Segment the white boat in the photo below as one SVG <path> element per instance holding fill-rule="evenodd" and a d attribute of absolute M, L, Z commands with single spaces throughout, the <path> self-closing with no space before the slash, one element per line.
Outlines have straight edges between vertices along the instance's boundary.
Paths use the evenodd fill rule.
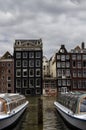
<path fill-rule="evenodd" d="M 25 96 L 19 94 L 15 94 L 11 93 L 13 94 L 0 94 L 0 130 L 1 130 L 11 125 L 15 122 L 16 122 L 16 121 L 22 114 L 27 107 L 29 102 L 25 99 Z"/>
<path fill-rule="evenodd" d="M 76 128 L 83 130 L 86 130 L 86 94 L 81 92 L 72 92 L 70 93 L 60 94 L 58 97 L 57 101 L 54 102 L 54 104 L 57 110 L 66 121 L 70 124 Z"/>

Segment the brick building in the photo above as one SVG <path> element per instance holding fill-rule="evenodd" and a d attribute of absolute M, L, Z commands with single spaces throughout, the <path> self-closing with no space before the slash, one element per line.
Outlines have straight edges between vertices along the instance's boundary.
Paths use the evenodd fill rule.
<path fill-rule="evenodd" d="M 84 47 L 84 43 L 82 43 L 80 48 L 79 46 L 78 46 L 73 49 L 72 48 L 70 52 L 68 52 L 64 45 L 61 45 L 61 47 L 57 53 L 56 54 L 56 71 L 57 85 L 58 91 L 77 91 L 75 90 L 82 91 L 86 91 L 86 48 Z"/>
<path fill-rule="evenodd" d="M 8 52 L 6 52 L 0 59 L 0 93 L 10 93 L 14 92 L 14 60 L 12 55 Z"/>

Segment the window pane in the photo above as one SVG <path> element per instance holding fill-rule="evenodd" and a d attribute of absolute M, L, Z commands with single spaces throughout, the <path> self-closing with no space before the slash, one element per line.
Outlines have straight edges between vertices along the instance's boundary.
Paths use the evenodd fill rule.
<path fill-rule="evenodd" d="M 40 60 L 36 60 L 36 67 L 40 67 L 41 63 L 40 64 Z"/>
<path fill-rule="evenodd" d="M 16 77 L 21 77 L 21 71 L 22 70 L 18 69 L 16 71 Z"/>
<path fill-rule="evenodd" d="M 29 88 L 33 88 L 34 86 L 34 79 L 29 79 Z"/>
<path fill-rule="evenodd" d="M 41 85 L 40 79 L 36 79 L 36 87 L 40 87 L 40 83 Z"/>
<path fill-rule="evenodd" d="M 23 87 L 27 88 L 28 87 L 28 83 L 27 79 L 23 79 Z"/>
<path fill-rule="evenodd" d="M 29 58 L 34 58 L 34 52 L 29 52 Z"/>
<path fill-rule="evenodd" d="M 33 77 L 34 75 L 34 69 L 30 69 L 29 72 L 29 77 Z"/>
<path fill-rule="evenodd" d="M 27 58 L 28 53 L 27 52 L 23 52 L 23 58 Z"/>
<path fill-rule="evenodd" d="M 29 60 L 29 67 L 34 67 L 34 60 Z"/>
<path fill-rule="evenodd" d="M 27 60 L 23 60 L 23 67 L 27 67 Z"/>
<path fill-rule="evenodd" d="M 41 52 L 36 52 L 36 58 L 40 58 L 41 56 Z"/>
<path fill-rule="evenodd" d="M 20 52 L 16 52 L 16 58 L 21 58 L 21 53 Z"/>
<path fill-rule="evenodd" d="M 16 60 L 16 67 L 21 67 L 21 61 L 20 60 Z"/>
<path fill-rule="evenodd" d="M 28 72 L 27 74 L 27 69 L 23 69 L 23 77 L 27 77 L 27 76 Z"/>
<path fill-rule="evenodd" d="M 16 79 L 16 88 L 20 88 L 21 86 L 21 80 L 20 79 Z"/>
<path fill-rule="evenodd" d="M 36 69 L 36 76 L 40 76 L 41 71 L 39 70 L 41 69 Z"/>

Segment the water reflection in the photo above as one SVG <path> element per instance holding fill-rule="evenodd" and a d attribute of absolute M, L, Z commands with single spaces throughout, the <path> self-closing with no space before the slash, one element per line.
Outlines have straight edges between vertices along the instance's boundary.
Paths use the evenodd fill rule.
<path fill-rule="evenodd" d="M 67 125 L 65 124 L 63 120 L 57 112 L 53 104 L 54 100 L 55 102 L 55 97 L 51 98 L 52 97 L 42 97 L 43 101 L 43 124 L 38 124 L 38 98 L 40 97 L 30 97 L 28 98 L 29 102 L 29 107 L 27 109 L 18 121 L 19 122 L 15 122 L 17 123 L 8 129 L 11 130 L 72 130 L 70 129 L 69 129 Z"/>

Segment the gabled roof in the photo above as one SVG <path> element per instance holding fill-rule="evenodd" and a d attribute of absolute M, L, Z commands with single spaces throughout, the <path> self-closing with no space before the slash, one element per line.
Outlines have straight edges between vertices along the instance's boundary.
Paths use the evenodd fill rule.
<path fill-rule="evenodd" d="M 78 46 L 77 46 L 73 49 L 76 50 L 80 50 L 82 49 Z"/>
<path fill-rule="evenodd" d="M 8 51 L 0 58 L 3 59 L 9 59 L 13 57 Z"/>

